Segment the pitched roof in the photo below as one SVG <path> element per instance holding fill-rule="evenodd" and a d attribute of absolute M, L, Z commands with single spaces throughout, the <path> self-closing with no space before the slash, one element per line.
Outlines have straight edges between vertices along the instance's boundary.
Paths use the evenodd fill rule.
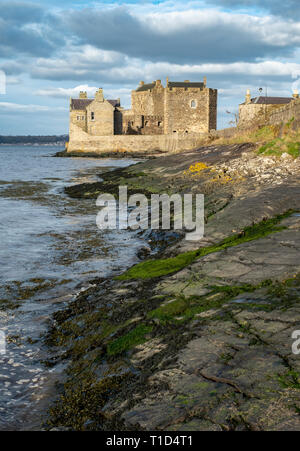
<path fill-rule="evenodd" d="M 261 96 L 259 97 L 258 97 L 251 99 L 251 103 L 260 104 L 273 105 L 288 104 L 295 99 L 291 98 L 283 97 L 271 97 Z"/>
<path fill-rule="evenodd" d="M 204 87 L 204 83 L 202 82 L 169 82 L 168 85 L 168 87 L 173 88 L 199 88 L 203 89 Z"/>
<path fill-rule="evenodd" d="M 146 84 L 139 86 L 136 90 L 136 92 L 140 92 L 150 90 L 154 88 L 155 87 L 155 83 L 150 83 L 152 84 Z"/>
<path fill-rule="evenodd" d="M 85 110 L 88 105 L 94 100 L 92 99 L 71 99 L 71 109 L 74 110 Z"/>
<path fill-rule="evenodd" d="M 120 105 L 120 101 L 118 100 L 107 100 L 111 105 L 115 107 L 119 107 Z"/>
<path fill-rule="evenodd" d="M 71 109 L 74 110 L 85 110 L 87 107 L 94 99 L 71 99 Z M 107 100 L 113 107 L 117 107 L 121 105 L 120 104 L 119 100 Z"/>

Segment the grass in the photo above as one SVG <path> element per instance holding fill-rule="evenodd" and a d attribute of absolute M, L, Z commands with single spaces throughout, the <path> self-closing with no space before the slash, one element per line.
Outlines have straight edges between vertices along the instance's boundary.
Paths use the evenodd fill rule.
<path fill-rule="evenodd" d="M 294 158 L 299 157 L 300 153 L 300 141 L 293 142 L 295 141 L 288 141 L 282 138 L 277 138 L 261 146 L 258 151 L 258 154 L 262 154 L 268 156 L 280 156 L 284 153 L 290 154 Z"/>
<path fill-rule="evenodd" d="M 229 145 L 230 144 L 237 144 L 246 142 L 257 143 L 261 143 L 257 154 L 269 156 L 281 156 L 283 153 L 287 153 L 294 158 L 300 157 L 300 130 L 293 130 L 292 125 L 295 119 L 291 118 L 292 119 L 283 125 L 266 125 L 261 127 L 254 131 L 237 129 L 236 135 L 230 138 L 217 138 L 214 142 L 217 144 Z"/>
<path fill-rule="evenodd" d="M 299 157 L 300 153 L 300 131 L 295 131 L 290 128 L 295 118 L 293 118 L 287 123 L 286 123 L 282 129 L 281 137 L 279 137 L 279 130 L 278 126 L 267 126 L 263 127 L 254 133 L 251 138 L 257 141 L 265 141 L 260 147 L 257 153 L 261 155 L 272 156 L 276 156 L 280 157 L 284 153 L 288 154 L 295 158 Z"/>
<path fill-rule="evenodd" d="M 252 226 L 246 227 L 240 234 L 229 237 L 220 242 L 219 244 L 180 254 L 178 256 L 166 259 L 149 260 L 135 265 L 123 274 L 117 277 L 118 280 L 143 279 L 149 279 L 177 272 L 199 259 L 209 254 L 221 251 L 230 247 L 236 246 L 240 244 L 262 238 L 270 234 L 278 232 L 286 228 L 278 225 L 283 219 L 291 215 L 294 212 L 290 211 L 284 214 L 279 215 L 274 218 L 268 219 Z"/>
<path fill-rule="evenodd" d="M 145 336 L 152 331 L 152 327 L 147 325 L 141 324 L 126 334 L 118 338 L 112 342 L 108 344 L 107 349 L 107 354 L 110 356 L 114 356 L 122 353 L 132 348 L 137 345 L 145 342 L 146 340 Z"/>
<path fill-rule="evenodd" d="M 215 138 L 214 143 L 221 145 L 225 145 L 245 143 L 245 142 L 249 143 L 253 143 L 269 141 L 277 137 L 278 135 L 278 126 L 263 126 L 254 131 L 250 130 L 237 129 L 235 135 L 229 138 Z"/>

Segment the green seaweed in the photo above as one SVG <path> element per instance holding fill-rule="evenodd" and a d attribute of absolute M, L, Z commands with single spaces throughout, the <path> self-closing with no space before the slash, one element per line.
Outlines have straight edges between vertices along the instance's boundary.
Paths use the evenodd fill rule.
<path fill-rule="evenodd" d="M 286 213 L 273 218 L 264 220 L 261 222 L 245 228 L 241 233 L 229 237 L 221 241 L 219 244 L 201 248 L 197 250 L 180 254 L 175 257 L 164 259 L 148 260 L 144 262 L 137 264 L 121 275 L 115 278 L 119 280 L 142 279 L 149 279 L 159 277 L 179 271 L 192 263 L 196 260 L 201 258 L 209 254 L 214 253 L 251 241 L 265 237 L 270 234 L 280 232 L 286 228 L 278 225 L 281 221 L 292 214 L 292 210 Z"/>
<path fill-rule="evenodd" d="M 144 324 L 141 324 L 126 334 L 118 338 L 112 342 L 108 344 L 107 349 L 107 354 L 110 356 L 114 356 L 130 349 L 137 345 L 145 342 L 146 340 L 145 336 L 152 331 L 152 327 Z"/>
<path fill-rule="evenodd" d="M 277 379 L 284 388 L 287 388 L 300 389 L 300 377 L 299 373 L 293 370 L 290 370 L 286 373 L 281 375 L 277 375 Z"/>

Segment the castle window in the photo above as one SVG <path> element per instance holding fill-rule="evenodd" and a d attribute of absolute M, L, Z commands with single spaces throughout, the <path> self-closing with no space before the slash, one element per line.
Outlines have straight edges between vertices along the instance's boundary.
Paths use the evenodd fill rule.
<path fill-rule="evenodd" d="M 91 120 L 94 121 L 95 119 L 95 113 L 93 112 L 91 112 Z"/>
<path fill-rule="evenodd" d="M 161 127 L 162 126 L 162 122 L 159 121 L 158 123 L 158 127 Z"/>
<path fill-rule="evenodd" d="M 145 126 L 148 126 L 148 121 L 145 121 Z"/>
<path fill-rule="evenodd" d="M 178 131 L 174 130 L 173 133 L 176 134 L 177 132 Z"/>
<path fill-rule="evenodd" d="M 80 116 L 77 116 L 77 121 L 81 120 L 80 119 Z"/>
<path fill-rule="evenodd" d="M 190 105 L 191 107 L 191 108 L 195 109 L 197 107 L 197 103 L 196 100 L 192 100 Z"/>

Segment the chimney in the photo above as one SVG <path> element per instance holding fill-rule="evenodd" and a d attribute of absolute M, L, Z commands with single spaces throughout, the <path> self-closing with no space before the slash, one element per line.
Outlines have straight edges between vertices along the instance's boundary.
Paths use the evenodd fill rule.
<path fill-rule="evenodd" d="M 166 81 L 167 87 L 169 83 L 169 76 L 168 78 L 167 76 Z"/>
<path fill-rule="evenodd" d="M 80 91 L 79 98 L 80 99 L 87 99 L 87 92 L 83 91 Z"/>
<path fill-rule="evenodd" d="M 104 102 L 103 89 L 101 88 L 99 88 L 95 95 L 95 100 L 100 102 Z"/>
<path fill-rule="evenodd" d="M 161 80 L 156 80 L 155 85 L 157 86 L 161 86 Z"/>
<path fill-rule="evenodd" d="M 251 93 L 249 88 L 246 93 L 245 102 L 246 104 L 250 104 L 251 102 Z"/>
<path fill-rule="evenodd" d="M 293 98 L 298 99 L 299 99 L 299 93 L 297 89 L 296 88 L 293 92 Z"/>
<path fill-rule="evenodd" d="M 139 85 L 142 86 L 144 86 L 145 82 L 144 84 L 144 81 L 140 81 Z"/>
<path fill-rule="evenodd" d="M 204 87 L 208 86 L 207 85 L 207 78 L 205 75 L 203 79 Z"/>

